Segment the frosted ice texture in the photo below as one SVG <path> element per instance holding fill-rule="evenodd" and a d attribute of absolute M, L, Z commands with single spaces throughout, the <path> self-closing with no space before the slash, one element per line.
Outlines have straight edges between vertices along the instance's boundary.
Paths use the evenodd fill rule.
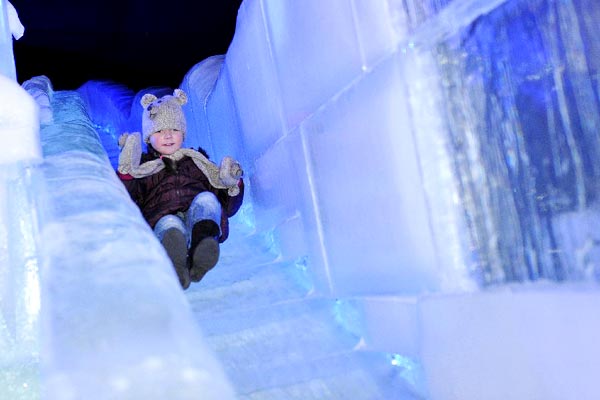
<path fill-rule="evenodd" d="M 17 12 L 14 6 L 9 2 L 7 2 L 7 14 L 9 26 L 12 35 L 14 39 L 18 40 L 23 36 L 25 29 L 20 20 Z"/>
<path fill-rule="evenodd" d="M 433 400 L 442 399 L 547 399 L 551 400 L 572 399 L 592 400 L 598 396 L 597 371 L 599 364 L 600 350 L 596 344 L 600 326 L 600 318 L 597 312 L 600 301 L 600 294 L 596 287 L 554 287 L 535 285 L 528 287 L 507 287 L 482 293 L 434 297 L 424 300 L 418 310 L 422 326 L 421 356 L 429 384 L 429 398 Z"/>
<path fill-rule="evenodd" d="M 40 352 L 39 335 L 40 301 L 39 269 L 40 251 L 38 236 L 41 209 L 45 208 L 42 200 L 43 182 L 40 169 L 41 155 L 39 141 L 37 104 L 15 81 L 4 75 L 0 75 L 0 102 L 3 106 L 0 115 L 0 140 L 6 145 L 3 156 L 0 160 L 0 361 L 0 398 L 23 399 L 35 398 L 39 392 L 39 359 Z"/>
<path fill-rule="evenodd" d="M 235 35 L 230 46 L 226 57 L 233 95 L 235 99 L 237 112 L 239 118 L 241 138 L 248 156 L 252 161 L 262 154 L 278 139 L 286 133 L 282 103 L 282 96 L 271 49 L 267 37 L 267 25 L 262 13 L 262 1 L 244 1 L 238 12 L 238 22 Z"/>
<path fill-rule="evenodd" d="M 188 94 L 188 102 L 183 108 L 187 123 L 187 131 L 184 143 L 184 147 L 201 147 L 206 150 L 209 154 L 214 154 L 213 141 L 213 135 L 218 135 L 220 131 L 212 128 L 208 120 L 207 112 L 206 108 L 214 89 L 215 83 L 221 71 L 224 59 L 224 56 L 221 55 L 208 58 L 192 67 L 185 76 L 180 86 Z"/>
<path fill-rule="evenodd" d="M 231 92 L 228 69 L 225 63 L 225 56 L 219 55 L 210 57 L 195 65 L 184 77 L 181 87 L 188 95 L 188 103 L 183 108 L 187 121 L 187 131 L 184 146 L 195 148 L 201 147 L 206 150 L 213 161 L 218 164 L 224 156 L 231 156 L 245 166 L 245 154 L 240 136 L 236 108 Z"/>
<path fill-rule="evenodd" d="M 0 99 L 4 101 L 3 108 L 3 117 L 1 121 L 2 136 L 3 140 L 10 141 L 11 145 L 7 146 L 4 150 L 0 160 L 0 164 L 12 164 L 21 161 L 26 161 L 39 160 L 41 157 L 41 152 L 39 138 L 39 107 L 31 97 L 15 81 L 4 75 L 0 75 L 0 85 L 3 91 L 0 95 Z M 19 140 L 17 145 L 12 145 L 14 141 L 9 138 L 18 136 Z"/>
<path fill-rule="evenodd" d="M 268 224 L 276 232 L 290 221 L 305 231 L 306 240 L 297 241 L 326 282 L 321 286 L 340 294 L 373 294 L 468 290 L 509 281 L 585 279 L 595 276 L 597 244 L 591 236 L 576 245 L 586 253 L 586 265 L 562 255 L 561 249 L 571 247 L 552 221 L 561 213 L 585 209 L 594 214 L 597 194 L 598 105 L 596 24 L 592 22 L 599 8 L 589 1 L 536 1 L 530 7 L 521 1 L 453 1 L 363 2 L 359 1 L 296 5 L 266 0 L 244 2 L 239 15 L 237 33 L 226 59 L 247 156 L 253 162 L 250 179 L 258 215 L 263 208 L 279 216 Z M 567 22 L 576 27 L 567 33 Z"/>
<path fill-rule="evenodd" d="M 244 168 L 247 164 L 247 159 L 243 142 L 240 138 L 238 121 L 235 102 L 231 94 L 231 87 L 229 74 L 229 70 L 225 62 L 215 83 L 210 100 L 206 105 L 208 122 L 211 129 L 211 135 L 214 153 L 210 154 L 214 161 L 220 163 L 224 156 L 230 156 L 239 161 Z"/>
<path fill-rule="evenodd" d="M 232 398 L 232 392 L 218 364 L 206 346 L 191 313 L 166 254 L 118 179 L 87 115 L 85 105 L 77 93 L 57 91 L 51 94 L 54 124 L 42 127 L 41 133 L 44 156 L 43 170 L 49 195 L 47 220 L 42 227 L 41 236 L 44 258 L 41 289 L 45 307 L 42 316 L 43 391 L 46 397 L 56 399 L 86 398 L 95 399 L 118 398 L 122 399 L 141 398 L 161 399 Z"/>
<path fill-rule="evenodd" d="M 598 129 L 599 123 L 598 46 L 600 7 L 593 1 L 416 0 L 379 2 L 347 1 L 296 4 L 266 0 L 245 1 L 240 11 L 236 35 L 226 58 L 244 142 L 251 163 L 252 199 L 258 227 L 271 231 L 284 259 L 296 259 L 309 269 L 316 290 L 326 295 L 356 299 L 365 321 L 357 326 L 365 349 L 397 351 L 423 360 L 435 399 L 493 397 L 514 385 L 521 398 L 546 398 L 551 386 L 561 393 L 582 382 L 577 397 L 594 398 L 593 372 L 597 364 L 584 354 L 593 335 L 583 337 L 584 347 L 577 344 L 581 337 L 575 329 L 561 328 L 565 315 L 583 331 L 598 333 L 599 325 L 590 310 L 596 308 L 600 242 L 593 227 L 598 219 Z M 587 370 L 569 370 L 556 361 L 554 381 L 543 377 L 546 362 L 554 350 L 575 363 L 579 356 L 595 366 Z M 517 282 L 532 290 L 524 296 L 500 295 L 487 304 L 487 292 Z M 475 363 L 464 369 L 450 367 L 454 358 L 467 366 L 471 353 L 491 357 L 480 375 Z M 549 330 L 556 333 L 550 341 L 535 343 L 533 352 L 518 353 Z M 593 294 L 578 306 L 580 285 L 589 283 Z M 469 343 L 460 341 L 470 329 L 478 333 Z M 509 367 L 513 353 L 519 363 L 517 375 Z M 564 282 L 577 282 L 572 292 L 561 291 Z M 524 323 L 530 312 L 537 316 L 535 327 Z M 486 325 L 498 324 L 503 328 L 487 332 Z M 514 331 L 516 342 L 502 337 Z M 473 308 L 473 319 L 461 312 Z M 518 301 L 528 302 L 521 311 Z"/>
<path fill-rule="evenodd" d="M 306 240 L 287 234 L 280 238 L 284 247 L 298 249 L 284 255 L 308 253 L 313 271 L 320 281 L 317 286 L 335 294 L 380 293 L 415 293 L 447 287 L 470 287 L 462 262 L 460 240 L 456 239 L 447 243 L 456 271 L 452 267 L 445 269 L 436 261 L 426 194 L 423 184 L 410 111 L 411 99 L 403 77 L 406 59 L 395 50 L 401 33 L 394 31 L 391 17 L 385 14 L 381 3 L 374 1 L 372 9 L 364 3 L 336 2 L 326 7 L 308 6 L 292 12 L 293 4 L 246 2 L 239 12 L 238 32 L 227 55 L 227 59 L 243 137 L 249 158 L 255 160 L 251 180 L 259 223 L 273 228 L 277 235 L 290 231 L 285 227 L 291 224 L 304 231 Z M 385 15 L 383 28 L 372 32 L 384 46 L 367 49 L 369 16 L 374 24 Z M 440 176 L 440 190 L 452 190 L 452 176 L 447 174 Z M 278 217 L 269 223 L 265 223 L 261 209 L 267 209 L 272 219 L 274 210 Z M 415 91 L 416 102 L 429 100 L 423 92 Z M 364 65 L 378 67 L 364 75 Z M 360 29 L 354 25 L 355 18 L 360 18 Z M 426 77 L 431 69 L 418 71 Z M 295 24 L 286 22 L 285 18 L 294 18 Z M 364 45 L 357 43 L 358 33 Z M 335 22 L 327 20 L 336 14 Z"/>
<path fill-rule="evenodd" d="M 38 191 L 44 186 L 38 163 L 21 163 L 2 165 L 0 177 L 0 250 L 0 317 L 0 398 L 19 400 L 24 399 L 36 399 L 39 392 L 40 358 L 40 308 L 41 304 L 39 274 L 40 262 L 39 229 L 39 213 L 44 207 Z"/>
<path fill-rule="evenodd" d="M 302 3 L 270 1 L 262 1 L 263 13 L 267 30 L 269 47 L 275 67 L 277 81 L 281 95 L 285 123 L 287 129 L 292 129 L 350 82 L 360 73 L 362 64 L 354 27 L 350 2 L 345 1 L 323 2 L 316 0 L 309 0 Z"/>
<path fill-rule="evenodd" d="M 12 36 L 8 10 L 9 4 L 7 0 L 0 0 L 0 74 L 4 75 L 16 81 L 16 72 L 13 53 Z"/>
<path fill-rule="evenodd" d="M 597 210 L 598 150 L 598 88 L 595 77 L 598 65 L 595 58 L 587 56 L 587 48 L 593 50 L 596 46 L 593 42 L 599 31 L 584 15 L 598 15 L 600 8 L 596 5 L 573 2 L 536 1 L 533 6 L 523 2 L 511 2 L 476 20 L 468 29 L 438 45 L 433 52 L 438 61 L 444 102 L 448 111 L 448 133 L 457 176 L 461 189 L 460 198 L 469 222 L 470 238 L 477 258 L 471 267 L 483 283 L 544 279 L 563 280 L 581 280 L 584 265 L 570 265 L 558 256 L 567 247 L 559 241 L 552 221 L 565 212 Z M 565 32 L 558 21 L 570 21 L 573 31 Z"/>

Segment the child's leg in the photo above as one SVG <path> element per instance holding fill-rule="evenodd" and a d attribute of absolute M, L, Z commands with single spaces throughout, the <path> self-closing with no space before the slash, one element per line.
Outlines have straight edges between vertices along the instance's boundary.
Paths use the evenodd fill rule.
<path fill-rule="evenodd" d="M 183 221 L 178 217 L 174 215 L 166 215 L 159 220 L 155 226 L 154 230 L 155 234 L 164 247 L 168 255 L 172 262 L 180 281 L 181 286 L 186 290 L 190 284 L 189 270 L 187 264 L 187 255 L 188 231 Z"/>
<path fill-rule="evenodd" d="M 189 255 L 192 261 L 190 272 L 190 279 L 195 282 L 200 281 L 205 274 L 216 265 L 219 257 L 219 249 L 218 238 L 220 234 L 220 224 L 222 209 L 217 197 L 212 192 L 203 192 L 196 196 L 186 214 L 186 224 L 191 235 Z"/>
<path fill-rule="evenodd" d="M 188 230 L 185 224 L 182 219 L 175 215 L 166 215 L 159 219 L 154 228 L 154 233 L 161 242 L 167 230 L 174 228 L 179 230 L 186 238 L 188 234 Z"/>
<path fill-rule="evenodd" d="M 219 225 L 220 225 L 222 209 L 217 197 L 212 192 L 202 192 L 195 197 L 186 214 L 186 218 L 185 218 L 188 231 L 192 232 L 194 225 L 198 222 L 204 220 L 209 220 L 215 222 L 220 233 Z"/>

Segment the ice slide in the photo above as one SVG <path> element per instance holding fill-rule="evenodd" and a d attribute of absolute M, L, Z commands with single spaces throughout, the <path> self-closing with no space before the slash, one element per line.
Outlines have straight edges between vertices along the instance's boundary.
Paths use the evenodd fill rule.
<path fill-rule="evenodd" d="M 174 278 L 159 267 L 150 270 L 173 288 L 164 296 L 182 300 L 181 323 L 191 328 L 186 332 L 216 353 L 221 365 L 189 365 L 192 377 L 201 371 L 224 371 L 239 398 L 596 399 L 599 350 L 595 343 L 600 329 L 598 279 L 598 125 L 598 24 L 600 8 L 594 1 L 377 1 L 289 2 L 246 0 L 240 9 L 235 37 L 224 59 L 215 59 L 214 84 L 199 83 L 194 118 L 199 138 L 215 158 L 234 153 L 246 167 L 251 208 L 236 223 L 237 246 L 227 242 L 229 254 L 202 285 L 178 296 Z M 13 277 L 2 286 L 3 348 L 12 349 L 3 359 L 15 394 L 25 396 L 36 370 L 36 342 L 25 339 L 35 330 L 35 320 L 19 319 L 24 309 L 42 318 L 42 329 L 57 329 L 42 337 L 42 350 L 54 349 L 44 376 L 61 396 L 77 398 L 78 382 L 93 383 L 111 360 L 122 368 L 112 386 L 126 394 L 138 368 L 128 377 L 126 369 L 147 336 L 138 337 L 127 361 L 100 357 L 98 365 L 68 352 L 62 357 L 59 346 L 85 345 L 90 352 L 107 344 L 99 335 L 84 335 L 89 341 L 70 340 L 78 331 L 63 332 L 46 311 L 35 314 L 35 295 L 35 280 L 29 279 L 21 251 L 12 251 L 1 267 Z M 70 224 L 78 221 L 71 208 L 10 207 L 25 210 L 64 212 Z M 7 206 L 41 202 L 20 189 L 21 201 L 5 204 L 3 221 L 10 222 Z M 62 286 L 51 295 L 83 302 L 75 286 L 64 294 Z M 107 158 L 97 144 L 77 141 L 93 157 Z M 103 190 L 90 202 L 91 212 L 109 212 L 96 205 L 112 193 Z M 95 314 L 79 318 L 83 332 L 93 332 Z M 165 365 L 158 356 L 143 365 L 155 372 Z M 47 257 L 75 265 L 55 248 Z M 116 285 L 125 274 L 91 283 Z M 37 174 L 19 174 L 16 183 L 33 181 Z M 114 343 L 119 347 L 118 329 L 130 326 L 114 323 Z M 42 297 L 52 281 L 41 274 Z M 158 390 L 168 390 L 170 380 L 157 380 Z M 206 335 L 198 334 L 185 305 Z M 40 245 L 52 245 L 62 238 L 56 234 Z M 103 235 L 125 226 L 99 228 Z M 80 188 L 94 186 L 86 176 Z M 192 70 L 181 86 L 193 81 Z M 191 376 L 176 373 L 175 381 Z"/>

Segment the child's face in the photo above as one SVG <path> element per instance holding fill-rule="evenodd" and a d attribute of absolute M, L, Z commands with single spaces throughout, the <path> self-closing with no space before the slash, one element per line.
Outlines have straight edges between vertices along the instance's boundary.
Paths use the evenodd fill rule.
<path fill-rule="evenodd" d="M 166 129 L 153 133 L 150 137 L 150 143 L 154 149 L 162 155 L 170 155 L 172 154 L 181 148 L 183 140 L 183 134 L 181 131 L 173 129 Z"/>

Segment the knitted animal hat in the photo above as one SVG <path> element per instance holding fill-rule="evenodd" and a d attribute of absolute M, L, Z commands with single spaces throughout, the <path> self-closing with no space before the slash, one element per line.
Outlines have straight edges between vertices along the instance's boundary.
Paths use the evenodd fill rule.
<path fill-rule="evenodd" d="M 181 106 L 187 103 L 187 96 L 183 90 L 179 89 L 175 89 L 173 95 L 165 95 L 159 99 L 155 95 L 148 93 L 143 96 L 140 102 L 144 110 L 142 116 L 142 126 L 143 140 L 148 143 L 151 135 L 156 132 L 165 129 L 176 129 L 182 131 L 185 136 L 186 129 L 186 120 Z"/>

